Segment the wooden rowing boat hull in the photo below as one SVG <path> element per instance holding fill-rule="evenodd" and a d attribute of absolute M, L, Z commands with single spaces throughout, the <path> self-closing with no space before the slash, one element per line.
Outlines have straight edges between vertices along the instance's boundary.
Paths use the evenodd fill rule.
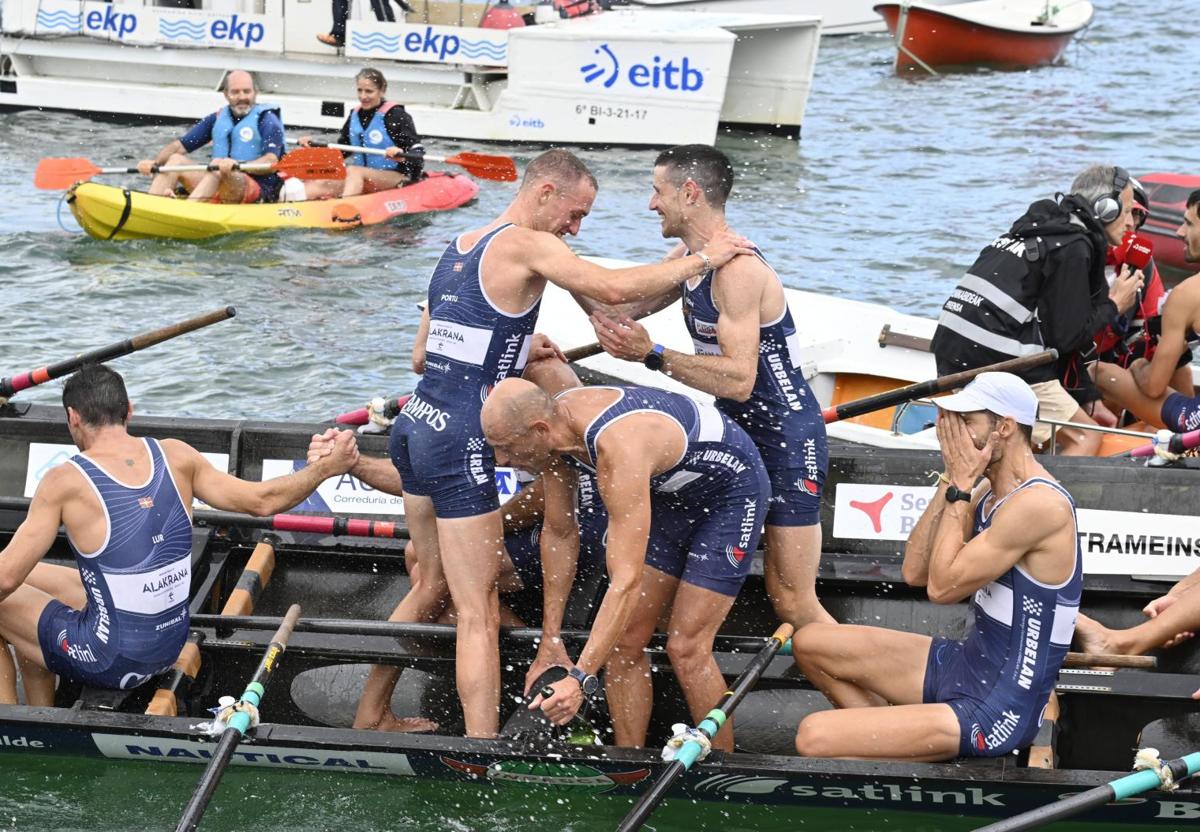
<path fill-rule="evenodd" d="M 233 205 L 193 202 L 183 199 L 170 199 L 92 182 L 80 183 L 67 194 L 67 201 L 78 223 L 92 238 L 120 240 L 153 238 L 193 240 L 240 232 L 247 233 L 289 228 L 306 228 L 342 230 L 385 222 L 399 216 L 454 209 L 470 202 L 478 194 L 479 186 L 466 175 L 435 172 L 419 182 L 399 188 L 348 198 L 285 203 Z"/>

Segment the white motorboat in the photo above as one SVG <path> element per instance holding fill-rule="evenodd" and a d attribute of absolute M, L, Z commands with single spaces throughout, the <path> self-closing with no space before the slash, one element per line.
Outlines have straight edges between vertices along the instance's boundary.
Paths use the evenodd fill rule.
<path fill-rule="evenodd" d="M 630 5 L 665 11 L 709 12 L 717 13 L 794 14 L 816 15 L 822 18 L 822 35 L 845 35 L 885 31 L 885 24 L 873 8 L 877 0 L 623 0 Z"/>

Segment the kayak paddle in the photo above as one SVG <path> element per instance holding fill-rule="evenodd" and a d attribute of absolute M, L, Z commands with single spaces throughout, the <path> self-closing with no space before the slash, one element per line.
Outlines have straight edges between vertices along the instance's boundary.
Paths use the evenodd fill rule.
<path fill-rule="evenodd" d="M 1100 786 L 1062 798 L 1055 802 L 976 829 L 975 832 L 1019 832 L 1042 826 L 1112 802 L 1126 799 L 1156 788 L 1171 789 L 1176 782 L 1200 772 L 1200 752 L 1194 752 L 1178 759 L 1167 761 L 1157 760 L 1157 752 L 1153 752 L 1153 762 L 1147 761 L 1148 767 Z"/>
<path fill-rule="evenodd" d="M 231 305 L 209 313 L 158 329 L 43 367 L 9 378 L 0 378 L 0 399 L 7 398 L 20 391 L 71 373 L 88 363 L 102 363 L 149 347 L 235 316 L 237 311 Z"/>
<path fill-rule="evenodd" d="M 274 172 L 305 180 L 320 179 L 345 179 L 345 168 L 342 155 L 337 151 L 314 147 L 298 149 L 286 155 L 273 165 L 239 165 L 237 170 L 254 174 Z M 35 170 L 34 183 L 36 188 L 46 190 L 62 190 L 98 175 L 140 173 L 136 167 L 99 167 L 85 157 L 68 158 L 43 158 Z M 188 165 L 154 166 L 151 172 L 195 172 L 216 170 L 212 164 L 192 164 Z"/>
<path fill-rule="evenodd" d="M 518 176 L 515 164 L 510 157 L 469 152 L 462 152 L 452 156 L 446 157 L 423 154 L 399 154 L 405 158 L 419 158 L 432 162 L 459 166 L 477 178 L 495 181 L 516 181 Z M 317 148 L 327 148 L 340 151 L 382 156 L 387 156 L 386 150 L 382 149 L 315 141 L 311 141 L 309 146 Z"/>
<path fill-rule="evenodd" d="M 745 696 L 754 686 L 781 647 L 790 639 L 794 629 L 791 624 L 783 623 L 775 632 L 713 709 L 701 722 L 696 730 L 711 740 L 718 732 Z M 700 741 L 688 738 L 676 752 L 674 758 L 660 776 L 641 797 L 617 828 L 617 832 L 634 832 L 642 827 L 652 813 L 662 801 L 673 783 L 696 762 L 704 748 Z"/>
<path fill-rule="evenodd" d="M 1040 352 L 906 386 L 826 408 L 823 412 L 824 421 L 828 424 L 890 407 L 912 400 L 948 391 L 961 386 L 981 374 L 987 372 L 1013 372 L 1027 369 L 1051 362 L 1058 358 L 1057 350 L 1049 349 Z"/>
<path fill-rule="evenodd" d="M 197 828 L 228 765 L 238 744 L 256 720 L 257 710 L 273 671 L 277 666 L 301 612 L 299 605 L 293 604 L 289 609 L 248 685 L 226 720 L 226 726 L 205 770 L 176 828 L 176 832 L 191 832 Z"/>

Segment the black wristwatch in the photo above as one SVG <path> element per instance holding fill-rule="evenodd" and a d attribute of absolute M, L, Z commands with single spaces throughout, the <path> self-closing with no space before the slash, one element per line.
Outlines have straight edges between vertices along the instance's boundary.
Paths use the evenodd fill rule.
<path fill-rule="evenodd" d="M 948 504 L 958 501 L 970 502 L 972 495 L 970 490 L 962 490 L 951 484 L 947 486 L 945 493 L 945 498 Z"/>
<path fill-rule="evenodd" d="M 643 359 L 643 364 L 649 369 L 653 371 L 661 371 L 664 364 L 664 352 L 665 348 L 660 344 L 655 344 L 652 349 Z"/>
<path fill-rule="evenodd" d="M 575 665 L 568 671 L 568 675 L 579 683 L 581 690 L 586 697 L 590 697 L 599 689 L 599 682 L 597 677 L 587 673 Z"/>

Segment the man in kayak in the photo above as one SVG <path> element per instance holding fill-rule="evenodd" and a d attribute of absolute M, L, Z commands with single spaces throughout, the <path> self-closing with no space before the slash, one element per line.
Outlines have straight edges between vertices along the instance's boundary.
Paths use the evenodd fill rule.
<path fill-rule="evenodd" d="M 346 119 L 336 143 L 363 147 L 386 152 L 386 156 L 362 152 L 346 154 L 346 175 L 344 180 L 318 180 L 302 183 L 295 179 L 297 186 L 302 186 L 303 198 L 314 199 L 354 196 L 398 187 L 421 179 L 424 149 L 412 118 L 403 105 L 385 99 L 387 81 L 379 69 L 365 68 L 355 76 L 359 104 Z M 311 137 L 305 136 L 297 141 L 302 146 L 310 145 Z"/>
<path fill-rule="evenodd" d="M 803 375 L 795 325 L 780 278 L 759 250 L 696 277 L 637 311 L 644 312 L 665 306 L 682 295 L 684 319 L 694 344 L 694 353 L 677 352 L 654 343 L 645 329 L 628 315 L 597 309 L 591 318 L 599 341 L 614 357 L 641 363 L 691 387 L 716 396 L 716 406 L 745 430 L 757 444 L 771 478 L 772 495 L 766 519 L 765 574 L 767 593 L 779 618 L 798 627 L 814 621 L 834 622 L 816 596 L 815 583 L 821 551 L 820 503 L 828 462 L 826 430 L 819 405 Z M 716 231 L 727 227 L 724 209 L 733 184 L 733 168 L 724 153 L 706 145 L 687 145 L 665 150 L 655 160 L 650 208 L 661 217 L 663 237 L 683 240 L 675 255 L 698 249 Z"/>
<path fill-rule="evenodd" d="M 660 619 L 669 621 L 667 651 L 694 721 L 699 721 L 726 689 L 712 652 L 714 639 L 750 569 L 770 495 L 770 481 L 755 444 L 737 424 L 712 406 L 678 394 L 646 387 L 581 387 L 552 396 L 525 379 L 507 379 L 497 386 L 482 408 L 481 423 L 498 462 L 543 474 L 545 510 L 541 547 L 545 582 L 542 640 L 532 676 L 554 663 L 569 666 L 569 675 L 551 686 L 553 695 L 535 697 L 529 709 L 539 708 L 556 724 L 566 724 L 598 689 L 597 672 L 606 667 L 605 688 L 617 746 L 644 746 L 653 703 L 646 647 Z M 606 555 L 609 583 L 586 644 L 576 661 L 567 654 L 559 638 L 562 616 L 578 553 L 579 529 L 573 512 L 578 469 L 593 473 L 609 515 Z M 723 728 L 713 746 L 732 751 L 732 731 Z M 652 525 L 665 545 L 650 553 L 646 549 Z"/>
<path fill-rule="evenodd" d="M 1092 349 L 1094 337 L 1118 315 L 1132 308 L 1143 283 L 1143 275 L 1124 266 L 1109 288 L 1104 272 L 1108 244 L 1117 245 L 1132 226 L 1132 189 L 1129 174 L 1120 167 L 1093 165 L 1075 178 L 1069 195 L 1035 202 L 1007 233 L 996 238 L 982 252 L 944 304 L 932 342 L 939 376 L 985 366 L 1051 348 L 1058 349 L 1060 361 L 1023 371 L 1020 376 L 1032 386 L 1040 402 L 1040 417 L 1083 424 L 1114 423 L 1113 417 L 1098 403 L 1099 395 L 1085 367 L 1083 355 Z M 1063 455 L 1094 455 L 1099 448 L 1100 435 L 1094 431 L 1064 429 L 1057 432 Z M 1050 440 L 1050 426 L 1042 423 L 1034 428 L 1033 439 L 1037 447 Z M 1094 419 L 1080 402 L 1100 418 Z"/>
<path fill-rule="evenodd" d="M 931 602 L 950 605 L 972 596 L 973 623 L 964 641 L 855 625 L 809 625 L 793 636 L 793 653 L 805 674 L 838 708 L 811 714 L 799 724 L 795 747 L 803 756 L 938 761 L 960 756 L 1000 756 L 1032 743 L 1072 637 L 1083 585 L 1073 499 L 1033 457 L 1030 440 L 1039 401 L 1024 381 L 1008 373 L 983 373 L 958 393 L 934 400 L 940 409 L 937 430 L 945 468 L 935 494 L 908 539 L 902 573 L 909 585 L 926 587 Z"/>
<path fill-rule="evenodd" d="M 1181 358 L 1188 352 L 1188 343 L 1200 334 L 1200 274 L 1185 279 L 1167 295 L 1162 312 L 1161 332 L 1152 359 L 1139 358 L 1126 369 L 1110 364 L 1099 364 L 1096 373 L 1097 384 L 1106 395 L 1147 423 L 1181 433 L 1200 428 L 1200 397 L 1175 391 L 1170 385 L 1177 374 Z M 1189 194 L 1182 224 L 1176 233 L 1183 242 L 1185 258 L 1190 262 L 1200 262 L 1200 189 Z"/>
<path fill-rule="evenodd" d="M 204 118 L 182 136 L 163 147 L 154 159 L 140 161 L 137 167 L 142 174 L 151 175 L 155 166 L 197 164 L 188 154 L 212 142 L 212 172 L 156 173 L 149 189 L 151 195 L 174 196 L 177 183 L 190 193 L 188 199 L 240 204 L 277 201 L 283 182 L 275 172 L 248 174 L 238 171 L 238 165 L 273 165 L 284 155 L 285 142 L 283 125 L 278 108 L 257 103 L 258 91 L 253 74 L 242 70 L 232 70 L 221 84 L 227 105 Z"/>
<path fill-rule="evenodd" d="M 530 347 L 542 294 L 548 280 L 572 292 L 610 303 L 631 302 L 661 292 L 748 249 L 749 242 L 728 232 L 715 236 L 701 252 L 673 262 L 610 271 L 574 256 L 561 237 L 576 234 L 596 195 L 596 180 L 578 158 L 564 150 L 550 150 L 531 161 L 514 200 L 497 219 L 452 241 L 434 269 L 418 337 L 425 345 L 424 376 L 398 416 L 390 438 L 390 451 L 405 486 L 405 512 L 422 567 L 422 582 L 401 601 L 392 621 L 430 621 L 440 615 L 447 586 L 458 613 L 456 651 L 457 680 L 468 736 L 489 737 L 497 733 L 500 686 L 496 579 L 503 550 L 503 531 L 494 478 L 494 457 L 480 429 L 479 412 L 493 386 L 507 377 L 520 375 L 527 361 L 537 358 Z M 356 714 L 355 727 L 368 728 L 387 724 L 388 705 L 398 674 L 396 668 L 374 667 Z"/>
<path fill-rule="evenodd" d="M 303 500 L 324 479 L 348 471 L 357 459 L 354 435 L 342 435 L 321 462 L 296 473 L 258 483 L 245 481 L 217 470 L 197 451 L 181 441 L 135 438 L 126 431 L 132 410 L 121 375 L 102 365 L 88 365 L 67 379 L 62 394 L 69 432 L 80 453 L 48 471 L 35 492 L 27 516 L 0 555 L 0 637 L 12 644 L 24 661 L 26 697 L 29 704 L 52 705 L 55 673 L 94 687 L 130 690 L 172 665 L 188 637 L 192 549 L 191 504 L 195 496 L 217 509 L 267 515 L 288 509 Z M 60 526 L 64 526 L 78 569 L 39 562 L 54 543 Z"/>

